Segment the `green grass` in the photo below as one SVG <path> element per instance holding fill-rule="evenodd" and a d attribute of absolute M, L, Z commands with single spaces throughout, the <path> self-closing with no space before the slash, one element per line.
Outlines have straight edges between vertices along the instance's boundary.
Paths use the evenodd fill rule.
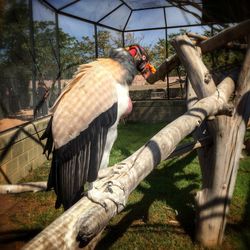
<path fill-rule="evenodd" d="M 118 138 L 115 143 L 112 150 L 110 158 L 110 164 L 111 166 L 120 161 L 126 158 L 132 154 L 134 152 L 141 146 L 147 142 L 154 134 L 162 128 L 164 127 L 164 123 L 151 124 L 143 123 L 129 123 L 129 125 L 127 124 L 121 124 L 119 127 Z"/>
<path fill-rule="evenodd" d="M 125 209 L 118 215 L 113 218 L 105 230 L 102 239 L 97 246 L 97 249 L 190 249 L 205 249 L 193 242 L 194 232 L 194 195 L 196 191 L 200 189 L 201 178 L 199 165 L 195 151 L 182 157 L 171 159 L 161 163 L 137 188 L 131 195 Z M 214 249 L 249 249 L 250 239 L 250 192 L 249 188 L 250 180 L 250 157 L 246 156 L 240 163 L 235 191 L 231 206 L 223 245 Z M 142 145 L 164 126 L 164 124 L 149 124 L 132 123 L 119 125 L 119 135 L 111 154 L 110 165 L 120 161 L 127 157 Z M 29 227 L 36 228 L 43 228 L 62 212 L 62 210 L 56 211 L 53 206 L 55 198 L 51 191 L 50 193 L 25 194 L 19 199 L 31 199 L 35 201 L 36 207 L 43 205 L 47 209 L 41 209 L 42 213 L 37 214 L 36 210 L 33 211 L 33 215 L 30 221 Z M 34 176 L 29 176 L 26 180 L 37 180 L 46 179 L 49 167 L 48 162 L 40 168 L 36 170 Z"/>

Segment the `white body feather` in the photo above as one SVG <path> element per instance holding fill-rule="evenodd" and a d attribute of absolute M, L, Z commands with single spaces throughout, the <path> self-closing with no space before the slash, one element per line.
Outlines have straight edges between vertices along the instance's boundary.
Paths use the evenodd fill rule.
<path fill-rule="evenodd" d="M 109 128 L 109 129 L 103 155 L 101 163 L 100 168 L 104 168 L 108 166 L 110 153 L 113 145 L 117 137 L 117 127 L 120 119 L 122 115 L 126 113 L 129 107 L 130 99 L 129 94 L 129 90 L 127 85 L 116 84 L 116 88 L 118 99 L 118 104 L 117 119 L 113 126 Z"/>

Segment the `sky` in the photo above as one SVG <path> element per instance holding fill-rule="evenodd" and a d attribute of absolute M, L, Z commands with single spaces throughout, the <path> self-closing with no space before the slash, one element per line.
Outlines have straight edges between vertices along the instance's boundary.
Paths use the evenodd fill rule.
<path fill-rule="evenodd" d="M 119 0 L 105 0 L 106 5 L 104 5 L 104 1 L 94 0 L 83 0 L 85 1 L 80 1 L 78 5 L 73 5 L 64 10 L 66 12 L 71 14 L 73 13 L 87 19 L 89 18 L 93 21 L 97 21 L 116 6 L 118 7 L 116 12 L 100 21 L 103 24 L 108 25 L 112 25 L 117 28 L 124 27 L 131 11 L 123 5 L 119 7 Z M 163 9 L 155 9 L 151 10 L 146 10 L 133 12 L 125 29 L 139 29 L 147 27 L 152 28 L 161 27 L 165 27 L 164 13 Z M 63 15 L 59 15 L 59 27 L 65 32 L 75 37 L 79 40 L 81 40 L 82 36 L 88 36 L 93 39 L 94 31 L 94 25 Z M 191 14 L 185 13 L 174 7 L 169 8 L 165 8 L 166 20 L 168 27 L 173 27 L 179 25 L 186 25 L 190 24 L 194 25 L 198 23 L 198 20 L 194 18 Z M 33 17 L 35 21 L 47 20 L 54 21 L 55 19 L 55 13 L 42 5 L 38 0 L 33 0 Z M 144 31 L 134 32 L 135 37 L 143 37 L 143 44 L 146 45 L 154 44 L 160 38 L 165 38 L 165 29 L 160 30 Z M 192 26 L 184 29 L 200 34 L 202 34 L 205 29 L 210 29 L 205 26 Z M 178 33 L 179 29 L 175 28 L 168 28 L 168 34 L 174 33 Z M 54 0 L 50 0 L 58 6 L 59 3 L 62 4 L 62 2 Z M 189 9 L 200 15 L 201 14 L 191 7 Z M 87 4 L 88 8 L 84 8 Z"/>

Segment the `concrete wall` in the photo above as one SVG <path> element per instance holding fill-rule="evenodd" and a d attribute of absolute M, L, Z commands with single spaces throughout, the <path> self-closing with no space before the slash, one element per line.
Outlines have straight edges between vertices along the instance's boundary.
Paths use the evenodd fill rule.
<path fill-rule="evenodd" d="M 154 122 L 170 122 L 172 121 L 181 115 L 186 112 L 186 104 L 185 100 L 148 100 L 144 101 L 134 101 L 133 104 L 133 109 L 132 113 L 128 116 L 128 121 Z"/>
<path fill-rule="evenodd" d="M 42 145 L 39 144 L 39 138 L 42 134 L 46 127 L 49 119 L 49 117 L 46 117 L 33 122 L 26 125 L 17 127 L 4 132 L 0 133 L 0 184 L 11 183 L 15 183 L 24 177 L 31 171 L 42 164 L 47 158 L 42 154 L 43 150 Z"/>

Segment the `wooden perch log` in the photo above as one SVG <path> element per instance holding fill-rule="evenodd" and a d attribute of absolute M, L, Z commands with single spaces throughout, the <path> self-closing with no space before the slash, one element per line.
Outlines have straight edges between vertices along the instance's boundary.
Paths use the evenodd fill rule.
<path fill-rule="evenodd" d="M 175 120 L 164 128 L 158 133 L 147 143 L 128 158 L 122 162 L 110 168 L 109 169 L 109 175 L 95 182 L 95 187 L 104 193 L 108 192 L 121 203 L 127 200 L 129 195 L 150 172 L 159 164 L 161 160 L 165 160 L 174 150 L 179 142 L 197 128 L 207 116 L 216 114 L 219 110 L 223 110 L 228 108 L 227 102 L 234 89 L 234 84 L 232 78 L 227 78 L 218 86 L 218 90 L 211 96 L 199 101 L 186 113 Z M 72 249 L 77 248 L 77 244 L 76 238 L 87 242 L 96 236 L 108 224 L 109 220 L 124 208 L 122 205 L 116 204 L 110 200 L 106 200 L 106 208 L 92 202 L 86 197 L 84 197 L 72 207 L 39 234 L 24 247 L 24 249 L 34 249 L 39 250 L 44 249 Z M 94 238 L 90 244 L 93 244 Z"/>
<path fill-rule="evenodd" d="M 14 194 L 26 192 L 34 192 L 45 191 L 47 188 L 47 182 L 27 182 L 29 183 L 16 184 L 12 184 L 0 185 L 0 194 L 10 194 L 8 193 Z"/>
<path fill-rule="evenodd" d="M 168 159 L 170 159 L 174 157 L 177 157 L 190 152 L 196 149 L 206 146 L 210 145 L 212 142 L 210 137 L 205 137 L 201 139 L 200 140 L 184 144 L 177 147 L 167 158 Z"/>
<path fill-rule="evenodd" d="M 250 48 L 248 51 L 238 82 L 237 94 L 234 101 L 235 105 L 234 112 L 232 117 L 220 117 L 217 123 L 218 132 L 212 135 L 214 138 L 214 146 L 211 150 L 213 154 L 213 158 L 208 154 L 205 159 L 205 161 L 209 161 L 214 164 L 207 164 L 207 182 L 201 191 L 197 192 L 196 200 L 197 204 L 197 220 L 196 237 L 204 246 L 214 246 L 220 244 L 223 239 L 227 216 L 235 185 L 239 165 L 239 161 L 242 149 L 246 128 L 250 113 Z"/>
<path fill-rule="evenodd" d="M 15 194 L 27 192 L 35 192 L 46 191 L 47 187 L 47 182 L 27 182 L 29 183 L 11 184 L 6 184 L 0 185 L 0 194 Z M 198 141 L 190 142 L 179 146 L 169 155 L 168 159 L 175 157 L 180 156 L 186 153 L 190 152 L 195 149 L 202 147 L 211 143 L 209 136 Z M 100 169 L 98 179 L 104 178 L 101 176 L 106 176 L 111 172 L 111 168 Z"/>
<path fill-rule="evenodd" d="M 230 49 L 239 50 L 245 50 L 249 47 L 248 46 L 247 44 L 242 44 L 234 42 L 229 42 L 226 46 L 226 48 Z"/>

